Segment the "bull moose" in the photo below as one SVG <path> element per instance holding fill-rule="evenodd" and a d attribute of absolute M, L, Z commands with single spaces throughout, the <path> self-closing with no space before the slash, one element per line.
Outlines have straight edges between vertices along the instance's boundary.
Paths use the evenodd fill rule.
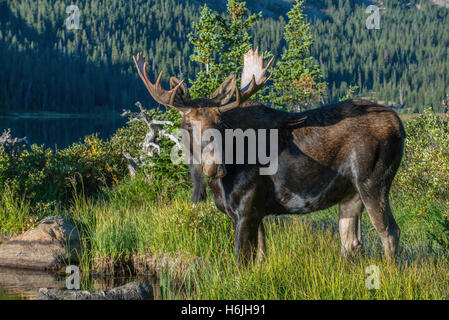
<path fill-rule="evenodd" d="M 217 208 L 233 218 L 235 230 L 235 248 L 239 261 L 245 264 L 265 255 L 265 234 L 263 220 L 266 215 L 305 214 L 339 204 L 339 227 L 342 255 L 352 257 L 362 249 L 361 216 L 365 207 L 383 243 L 387 262 L 394 262 L 398 249 L 400 230 L 393 217 L 389 202 L 389 191 L 403 155 L 405 133 L 402 122 L 395 112 L 375 103 L 363 100 L 350 100 L 302 112 L 292 113 L 269 108 L 259 102 L 250 100 L 251 96 L 266 85 L 270 78 L 265 75 L 273 59 L 264 68 L 263 55 L 251 49 L 245 56 L 240 89 L 234 75 L 229 76 L 210 98 L 191 99 L 186 84 L 172 76 L 170 80 L 171 90 L 164 90 L 161 85 L 162 72 L 154 84 L 149 79 L 145 60 L 141 53 L 133 58 L 139 74 L 149 92 L 157 103 L 178 109 L 182 116 L 182 128 L 192 134 L 192 122 L 201 123 L 201 133 L 211 128 L 223 132 L 227 129 L 274 129 L 278 131 L 277 152 L 278 170 L 269 176 L 260 174 L 261 163 L 222 163 L 207 161 L 190 167 L 197 182 L 196 190 L 198 198 L 205 189 L 199 174 L 206 176 Z M 204 149 L 209 141 L 191 139 L 188 146 Z M 220 156 L 224 157 L 228 151 L 237 148 L 235 141 L 225 147 L 226 141 L 223 145 Z M 249 143 L 243 146 L 246 155 L 249 151 Z"/>

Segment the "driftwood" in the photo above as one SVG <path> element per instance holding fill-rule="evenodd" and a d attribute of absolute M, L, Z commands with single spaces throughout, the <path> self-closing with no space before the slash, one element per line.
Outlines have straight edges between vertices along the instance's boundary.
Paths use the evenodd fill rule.
<path fill-rule="evenodd" d="M 10 157 L 13 158 L 18 158 L 23 151 L 27 148 L 28 142 L 27 138 L 26 137 L 20 138 L 13 138 L 11 134 L 11 129 L 6 129 L 2 134 L 0 137 L 0 146 L 3 151 Z"/>
<path fill-rule="evenodd" d="M 124 151 L 123 154 L 128 163 L 128 169 L 131 176 L 135 176 L 137 168 L 140 166 L 152 166 L 155 164 L 146 158 L 154 157 L 160 155 L 161 151 L 160 142 L 165 139 L 168 139 L 174 142 L 177 148 L 181 149 L 182 147 L 180 139 L 169 133 L 167 127 L 174 126 L 174 123 L 170 121 L 162 121 L 151 118 L 146 110 L 139 101 L 135 105 L 139 108 L 139 112 L 133 112 L 129 110 L 123 110 L 121 116 L 129 118 L 128 123 L 139 121 L 143 121 L 148 127 L 148 132 L 143 140 L 140 144 L 141 150 L 143 154 L 137 158 L 131 156 L 128 152 Z"/>

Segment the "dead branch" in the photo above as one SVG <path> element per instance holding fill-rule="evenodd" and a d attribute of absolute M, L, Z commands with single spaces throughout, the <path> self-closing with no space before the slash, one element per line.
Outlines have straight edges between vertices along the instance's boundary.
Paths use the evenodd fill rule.
<path fill-rule="evenodd" d="M 13 138 L 11 134 L 11 129 L 7 129 L 6 128 L 0 137 L 0 146 L 5 153 L 10 157 L 15 159 L 19 157 L 22 152 L 26 149 L 28 145 L 28 141 L 26 137 L 20 138 Z"/>
<path fill-rule="evenodd" d="M 148 132 L 143 141 L 139 145 L 144 155 L 151 157 L 160 155 L 161 151 L 160 143 L 165 139 L 168 139 L 174 142 L 178 148 L 182 147 L 180 139 L 177 138 L 173 135 L 167 132 L 167 126 L 174 126 L 174 123 L 170 121 L 164 121 L 153 119 L 143 107 L 140 102 L 136 102 L 136 106 L 139 108 L 139 112 L 133 112 L 129 110 L 123 110 L 121 116 L 128 117 L 128 124 L 137 121 L 142 121 L 148 126 Z M 123 152 L 124 155 L 128 163 L 128 169 L 131 176 L 135 176 L 137 167 L 140 166 L 152 166 L 155 164 L 147 161 L 145 161 L 142 155 L 138 158 L 132 157 L 128 152 Z"/>

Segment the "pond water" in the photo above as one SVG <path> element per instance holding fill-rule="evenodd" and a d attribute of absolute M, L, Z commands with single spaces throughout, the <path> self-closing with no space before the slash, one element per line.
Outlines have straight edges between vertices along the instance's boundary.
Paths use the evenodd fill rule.
<path fill-rule="evenodd" d="M 66 289 L 66 276 L 47 272 L 6 268 L 0 267 L 0 300 L 33 300 L 37 299 L 37 295 L 40 288 L 45 288 Z M 143 276 L 125 277 L 101 277 L 96 278 L 92 277 L 88 279 L 81 279 L 80 290 L 109 290 L 116 287 L 124 285 L 130 282 L 135 281 L 152 284 L 153 288 L 154 298 L 157 300 L 162 298 L 163 289 L 156 276 Z"/>
<path fill-rule="evenodd" d="M 43 144 L 47 147 L 54 149 L 56 145 L 58 149 L 64 148 L 75 142 L 81 141 L 83 137 L 94 133 L 98 133 L 99 137 L 105 139 L 109 138 L 114 134 L 117 129 L 121 127 L 126 123 L 127 119 L 119 116 L 113 117 L 107 117 L 83 115 L 27 115 L 19 114 L 17 115 L 0 115 L 0 134 L 6 129 L 11 128 L 11 133 L 13 137 L 27 137 L 30 144 Z"/>

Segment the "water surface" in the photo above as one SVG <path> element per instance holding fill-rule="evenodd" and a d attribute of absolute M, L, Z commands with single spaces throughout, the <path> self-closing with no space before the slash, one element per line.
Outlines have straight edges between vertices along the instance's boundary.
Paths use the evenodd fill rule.
<path fill-rule="evenodd" d="M 115 116 L 71 115 L 50 114 L 42 115 L 10 114 L 12 115 L 0 115 L 0 135 L 6 128 L 11 128 L 11 132 L 14 137 L 27 137 L 30 144 L 42 144 L 46 147 L 54 149 L 56 147 L 59 149 L 65 148 L 75 142 L 82 140 L 84 136 L 96 133 L 103 139 L 109 138 L 114 134 L 117 129 L 121 127 L 126 123 L 127 119 L 123 118 L 118 115 Z"/>
<path fill-rule="evenodd" d="M 66 276 L 48 272 L 29 270 L 16 269 L 0 267 L 0 300 L 33 300 L 37 299 L 37 295 L 40 288 L 66 289 Z M 161 287 L 156 276 L 118 276 L 116 277 L 91 277 L 88 279 L 82 279 L 80 285 L 80 290 L 109 290 L 113 288 L 121 286 L 133 281 L 137 281 L 153 285 L 153 291 L 155 299 L 162 299 L 161 291 Z"/>
<path fill-rule="evenodd" d="M 45 287 L 48 288 L 54 288 L 61 289 L 65 287 L 65 279 L 54 274 L 43 272 L 27 270 L 20 270 L 0 267 L 0 300 L 23 300 L 36 299 L 39 288 Z"/>

